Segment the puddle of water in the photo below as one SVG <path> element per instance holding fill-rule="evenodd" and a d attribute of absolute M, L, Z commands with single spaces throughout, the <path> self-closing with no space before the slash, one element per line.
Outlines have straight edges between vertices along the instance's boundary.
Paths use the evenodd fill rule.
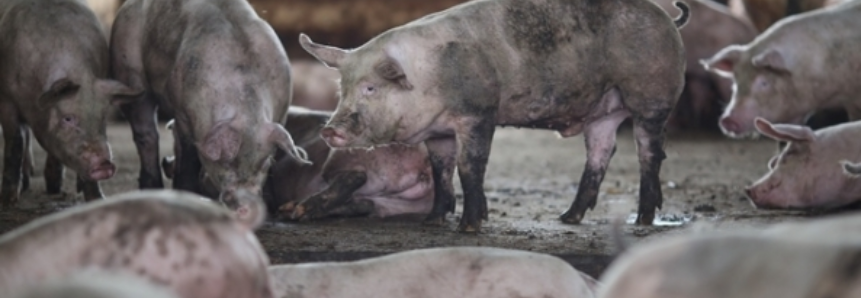
<path fill-rule="evenodd" d="M 656 217 L 653 222 L 653 226 L 664 227 L 681 226 L 685 224 L 690 222 L 693 218 L 693 214 L 656 214 Z M 634 224 L 637 217 L 637 213 L 633 213 L 628 216 L 626 223 L 628 224 Z"/>

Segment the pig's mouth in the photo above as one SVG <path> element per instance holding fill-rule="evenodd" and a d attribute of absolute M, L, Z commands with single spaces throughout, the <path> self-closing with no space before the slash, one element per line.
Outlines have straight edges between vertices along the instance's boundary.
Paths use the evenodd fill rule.
<path fill-rule="evenodd" d="M 106 161 L 90 169 L 88 173 L 88 178 L 95 181 L 104 180 L 111 178 L 114 174 L 116 170 L 115 165 L 109 161 Z"/>

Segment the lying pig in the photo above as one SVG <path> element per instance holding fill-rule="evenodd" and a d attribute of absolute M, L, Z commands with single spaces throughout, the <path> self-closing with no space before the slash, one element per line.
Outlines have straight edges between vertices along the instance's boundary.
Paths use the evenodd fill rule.
<path fill-rule="evenodd" d="M 56 278 L 17 293 L 12 293 L 11 298 L 180 298 L 176 294 L 166 288 L 131 274 L 119 274 L 115 272 L 111 272 L 96 270 L 84 270 L 80 272 L 76 272 L 64 277 Z"/>
<path fill-rule="evenodd" d="M 19 198 L 23 167 L 30 163 L 28 127 L 48 155 L 44 170 L 47 192 L 51 194 L 61 193 L 64 166 L 69 167 L 76 172 L 86 199 L 91 200 L 104 197 L 97 181 L 111 178 L 116 170 L 106 138 L 106 117 L 111 104 L 132 100 L 142 92 L 108 78 L 108 46 L 99 23 L 92 11 L 80 0 L 5 0 L 0 5 L 0 56 L 0 123 L 4 136 L 3 178 L 0 200 L 4 205 L 14 204 Z"/>
<path fill-rule="evenodd" d="M 147 94 L 142 100 L 122 106 L 123 113 L 129 120 L 141 161 L 140 188 L 163 188 L 158 155 L 158 134 L 154 117 L 157 107 L 166 106 L 173 110 L 179 151 L 173 186 L 177 189 L 201 192 L 199 185 L 201 170 L 220 191 L 220 199 L 233 207 L 237 191 L 245 190 L 258 196 L 276 148 L 283 150 L 292 158 L 304 160 L 287 131 L 282 127 L 291 98 L 290 64 L 282 46 L 270 26 L 258 17 L 246 0 L 187 1 L 179 0 L 154 1 L 129 0 L 122 5 L 113 26 L 111 45 L 114 73 L 118 79 L 137 88 L 147 88 Z"/>
<path fill-rule="evenodd" d="M 685 2 L 690 5 L 691 14 L 697 16 L 690 20 L 686 26 L 679 31 L 685 47 L 686 66 L 685 73 L 685 89 L 679 101 L 670 118 L 668 126 L 678 129 L 696 127 L 717 129 L 717 122 L 723 107 L 732 97 L 732 81 L 707 71 L 697 62 L 710 57 L 725 47 L 734 44 L 744 44 L 754 39 L 758 33 L 750 24 L 731 14 L 726 7 L 711 0 L 690 0 Z M 677 14 L 673 5 L 674 0 L 653 0 L 672 16 Z"/>
<path fill-rule="evenodd" d="M 236 217 L 225 209 L 202 197 L 181 191 L 160 190 L 156 191 L 137 191 L 116 196 L 109 199 L 71 208 L 33 221 L 0 237 L 0 288 L 6 293 L 18 291 L 86 269 L 96 269 L 120 273 L 130 273 L 171 289 L 183 298 L 272 297 L 265 271 L 269 261 L 253 233 L 253 229 L 261 223 L 265 212 L 254 212 L 252 217 Z M 258 200 L 238 196 L 253 203 Z"/>
<path fill-rule="evenodd" d="M 861 57 L 856 49 L 861 47 L 861 31 L 848 29 L 861 26 L 861 1 L 854 1 L 805 13 L 779 21 L 774 27 L 747 44 L 727 47 L 702 63 L 710 71 L 732 79 L 734 84 L 734 94 L 720 121 L 720 125 L 725 134 L 734 137 L 754 134 L 754 117 L 760 117 L 776 123 L 801 124 L 809 115 L 818 110 L 837 107 L 845 107 L 850 120 L 859 120 L 861 116 L 861 103 L 856 99 L 861 87 L 856 80 Z"/>
<path fill-rule="evenodd" d="M 844 206 L 858 201 L 861 197 L 861 181 L 844 176 L 838 164 L 841 160 L 861 160 L 861 122 L 844 123 L 814 131 L 807 126 L 790 124 L 772 124 L 762 118 L 757 118 L 755 122 L 757 130 L 762 134 L 778 141 L 788 142 L 788 146 L 770 160 L 768 166 L 769 172 L 745 190 L 748 197 L 757 208 L 771 209 L 776 208 L 786 209 L 805 208 L 831 208 Z"/>
<path fill-rule="evenodd" d="M 331 112 L 315 111 L 291 106 L 285 127 L 295 139 L 297 145 L 305 149 L 313 165 L 302 164 L 290 159 L 282 159 L 272 166 L 264 189 L 270 211 L 278 210 L 293 219 L 310 219 L 322 217 L 333 212 L 340 214 L 365 213 L 371 210 L 374 216 L 384 217 L 401 214 L 428 214 L 433 204 L 434 188 L 432 178 L 432 171 L 426 147 L 422 144 L 411 146 L 396 144 L 376 147 L 370 150 L 360 149 L 330 149 L 320 137 L 320 131 L 331 116 Z M 362 200 L 373 203 L 363 205 Z M 338 208 L 348 203 L 347 208 Z"/>
<path fill-rule="evenodd" d="M 684 13 L 674 21 L 652 1 L 512 0 L 478 0 L 467 2 L 389 30 L 356 49 L 348 50 L 314 43 L 305 33 L 299 36 L 301 46 L 326 65 L 339 70 L 341 99 L 335 113 L 320 134 L 331 147 L 367 147 L 387 143 L 426 144 L 431 157 L 435 187 L 434 207 L 425 222 L 439 224 L 455 207 L 451 178 L 456 165 L 464 193 L 464 207 L 458 231 L 479 233 L 481 220 L 487 218 L 487 201 L 483 190 L 484 178 L 495 127 L 505 125 L 556 130 L 563 138 L 585 133 L 588 159 L 575 201 L 561 219 L 565 223 L 580 223 L 587 210 L 594 207 L 607 166 L 615 150 L 616 127 L 626 118 L 633 117 L 641 167 L 641 187 L 637 224 L 651 224 L 662 199 L 659 171 L 663 160 L 664 126 L 683 88 L 685 63 L 684 50 L 677 28 L 688 22 L 688 6 L 682 2 L 675 3 Z"/>
<path fill-rule="evenodd" d="M 592 278 L 576 270 L 563 260 L 550 255 L 506 249 L 482 247 L 452 247 L 414 250 L 358 261 L 334 263 L 312 263 L 293 265 L 277 265 L 269 267 L 270 281 L 275 297 L 327 297 L 331 298 L 348 297 L 354 298 L 425 297 L 517 297 L 528 298 L 551 297 L 557 298 L 568 297 L 592 297 L 600 287 Z"/>
<path fill-rule="evenodd" d="M 695 234 L 675 235 L 636 245 L 615 260 L 600 278 L 603 284 L 596 297 L 683 298 L 693 297 L 704 298 L 797 298 L 824 297 L 859 297 L 861 293 L 861 282 L 858 264 L 861 251 L 861 241 L 846 234 L 855 234 L 861 227 L 857 215 L 823 222 L 808 222 L 776 225 L 761 232 L 757 230 Z"/>
<path fill-rule="evenodd" d="M 337 81 L 339 78 L 339 74 L 336 70 L 326 67 L 315 61 L 303 60 L 293 60 L 291 64 L 293 83 L 293 98 L 291 106 L 298 106 L 308 108 L 313 110 L 334 111 L 338 103 L 338 98 L 337 94 L 338 90 Z"/>

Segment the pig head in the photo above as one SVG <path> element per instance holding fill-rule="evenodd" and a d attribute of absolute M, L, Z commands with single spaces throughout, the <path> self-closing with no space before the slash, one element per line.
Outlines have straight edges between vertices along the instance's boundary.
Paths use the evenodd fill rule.
<path fill-rule="evenodd" d="M 788 142 L 788 146 L 770 160 L 768 164 L 769 172 L 746 189 L 747 196 L 757 208 L 768 209 L 830 208 L 843 206 L 858 200 L 861 189 L 861 182 L 844 175 L 838 163 L 842 160 L 861 160 L 861 155 L 857 149 L 861 147 L 861 123 L 848 123 L 821 129 L 815 132 L 806 126 L 791 124 L 773 124 L 762 118 L 755 118 L 756 129 L 762 134 L 778 141 Z"/>

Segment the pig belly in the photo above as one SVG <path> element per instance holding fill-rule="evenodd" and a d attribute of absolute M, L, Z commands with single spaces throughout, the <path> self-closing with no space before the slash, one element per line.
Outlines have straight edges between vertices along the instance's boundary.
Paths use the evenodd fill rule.
<path fill-rule="evenodd" d="M 373 202 L 375 207 L 375 212 L 377 216 L 382 217 L 404 214 L 428 214 L 432 208 L 434 195 L 432 182 L 420 181 L 403 188 L 384 194 L 365 194 L 354 196 L 355 201 L 365 200 Z"/>

